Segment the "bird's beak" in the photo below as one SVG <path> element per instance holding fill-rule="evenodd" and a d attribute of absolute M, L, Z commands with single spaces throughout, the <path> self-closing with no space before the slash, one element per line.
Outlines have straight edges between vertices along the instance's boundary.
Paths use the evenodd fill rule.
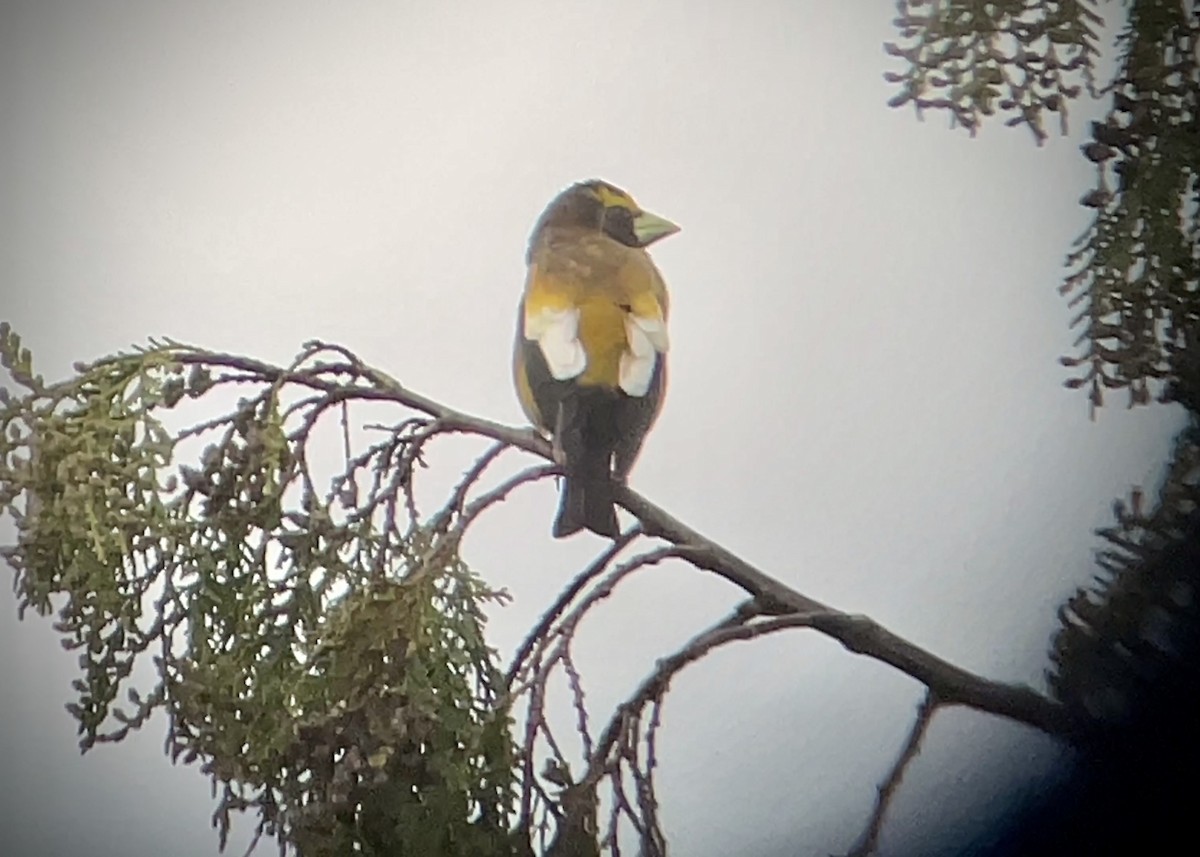
<path fill-rule="evenodd" d="M 645 247 L 656 241 L 681 231 L 677 224 L 658 216 L 644 211 L 634 217 L 634 233 L 641 247 Z"/>

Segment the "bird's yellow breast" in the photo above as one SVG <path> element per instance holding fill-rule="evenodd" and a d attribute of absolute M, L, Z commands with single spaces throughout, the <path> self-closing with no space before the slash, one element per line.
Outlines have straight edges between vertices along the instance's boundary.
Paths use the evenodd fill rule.
<path fill-rule="evenodd" d="M 624 309 L 608 295 L 600 292 L 587 292 L 578 305 L 580 311 L 578 336 L 588 357 L 588 365 L 578 379 L 581 384 L 614 387 L 618 386 L 621 355 L 628 349 Z"/>
<path fill-rule="evenodd" d="M 625 326 L 630 316 L 654 319 L 666 319 L 666 291 L 661 277 L 646 253 L 618 246 L 606 240 L 576 247 L 574 252 L 548 252 L 534 259 L 530 267 L 524 303 L 527 318 L 538 316 L 540 312 L 574 310 L 578 312 L 578 340 L 587 356 L 587 365 L 576 380 L 583 385 L 618 386 L 620 376 L 620 359 L 629 349 L 629 336 Z"/>
<path fill-rule="evenodd" d="M 631 315 L 662 320 L 666 317 L 666 294 L 661 277 L 645 251 L 624 247 L 604 237 L 594 240 L 576 241 L 567 246 L 550 242 L 531 262 L 525 297 L 526 319 L 542 313 L 575 309 L 578 313 L 578 339 L 587 356 L 587 365 L 577 379 L 580 384 L 617 387 L 619 382 L 621 356 L 628 350 L 627 318 Z"/>

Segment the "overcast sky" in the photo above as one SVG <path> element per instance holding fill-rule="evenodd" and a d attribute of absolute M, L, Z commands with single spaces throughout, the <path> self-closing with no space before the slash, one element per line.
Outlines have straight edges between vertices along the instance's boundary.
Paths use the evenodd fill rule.
<path fill-rule="evenodd" d="M 1061 599 L 1091 576 L 1092 529 L 1110 521 L 1110 500 L 1137 483 L 1153 488 L 1179 415 L 1165 408 L 1126 411 L 1118 399 L 1090 423 L 1084 398 L 1061 387 L 1069 311 L 1055 292 L 1064 252 L 1088 220 L 1076 201 L 1092 177 L 1076 146 L 1095 105 L 1076 104 L 1072 137 L 1036 147 L 1027 131 L 987 127 L 978 139 L 885 107 L 892 2 L 809 2 L 195 3 L 5 1 L 0 21 L 0 314 L 23 335 L 47 377 L 156 334 L 284 362 L 310 337 L 340 341 L 416 389 L 478 415 L 519 424 L 508 361 L 528 231 L 550 197 L 575 180 L 604 177 L 684 228 L 653 250 L 673 292 L 671 384 L 663 414 L 631 478 L 636 489 L 810 597 L 872 618 L 955 663 L 993 678 L 1044 686 L 1045 654 Z M 921 696 L 913 680 L 798 631 L 721 651 L 677 679 L 665 710 L 659 778 L 665 825 L 678 855 L 810 855 L 844 850 L 856 835 Z M 0 591 L 0 821 L 13 857 L 215 855 L 208 784 L 194 768 L 172 768 L 161 754 L 162 720 L 137 739 L 80 757 L 65 702 L 76 667 L 44 619 L 16 623 L 14 599 Z M 952 854 L 970 831 L 1042 786 L 1059 758 L 1053 743 L 1017 726 L 968 712 L 942 712 L 885 828 L 884 847 L 897 854 L 940 828 Z M 609 711 L 663 654 L 740 600 L 726 583 L 683 566 L 647 570 L 596 615 L 579 658 L 597 712 Z M 465 551 L 478 570 L 517 599 L 492 617 L 493 640 L 507 654 L 569 575 L 602 544 L 589 534 L 553 543 L 554 486 L 531 486 L 483 521 Z"/>

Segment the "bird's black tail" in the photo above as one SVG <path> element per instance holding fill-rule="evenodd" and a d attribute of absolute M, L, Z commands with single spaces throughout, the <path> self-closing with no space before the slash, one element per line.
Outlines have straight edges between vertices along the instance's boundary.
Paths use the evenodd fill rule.
<path fill-rule="evenodd" d="M 614 503 L 614 486 L 610 475 L 606 472 L 601 476 L 586 476 L 582 474 L 567 475 L 564 479 L 558 513 L 553 526 L 553 535 L 557 538 L 568 536 L 584 528 L 606 537 L 616 538 L 619 530 Z"/>
<path fill-rule="evenodd" d="M 559 507 L 552 531 L 555 538 L 562 538 L 586 528 L 602 536 L 615 538 L 620 534 L 615 505 L 615 486 L 612 475 L 612 458 L 617 438 L 615 414 L 616 401 L 609 391 L 596 389 L 581 392 L 564 399 L 559 422 L 559 444 L 565 456 L 564 476 Z"/>

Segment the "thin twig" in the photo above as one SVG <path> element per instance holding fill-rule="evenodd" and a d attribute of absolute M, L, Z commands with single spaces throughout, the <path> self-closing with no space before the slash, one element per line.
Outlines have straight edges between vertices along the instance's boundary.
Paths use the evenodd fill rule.
<path fill-rule="evenodd" d="M 903 747 L 884 782 L 877 788 L 877 797 L 870 819 L 859 838 L 844 857 L 868 857 L 875 852 L 886 813 L 908 767 L 919 753 L 922 742 L 934 715 L 940 704 L 935 695 L 927 691 L 917 711 L 917 715 Z"/>
<path fill-rule="evenodd" d="M 577 730 L 580 734 L 585 758 L 590 758 L 592 751 L 592 740 L 588 726 L 588 717 L 582 680 L 571 656 L 569 644 L 563 643 L 560 659 L 567 677 L 577 717 Z"/>
<path fill-rule="evenodd" d="M 730 625 L 728 618 L 698 635 L 676 653 L 659 661 L 656 670 L 641 683 L 632 696 L 619 706 L 599 739 L 596 751 L 591 758 L 588 771 L 582 782 L 592 784 L 602 776 L 629 717 L 637 715 L 645 705 L 655 700 L 661 700 L 674 676 L 682 669 L 718 647 L 734 641 L 748 640 L 789 628 L 812 627 L 816 614 L 795 614 L 790 616 L 777 617 L 752 624 Z"/>
<path fill-rule="evenodd" d="M 443 531 L 454 514 L 462 513 L 468 492 L 480 478 L 488 466 L 493 462 L 509 447 L 504 443 L 496 442 L 483 453 L 467 471 L 462 479 L 455 488 L 449 500 L 435 518 L 430 528 L 436 532 Z"/>
<path fill-rule="evenodd" d="M 621 550 L 635 539 L 640 532 L 640 527 L 635 527 L 622 534 L 586 568 L 574 577 L 545 612 L 519 647 L 506 674 L 505 684 L 511 688 L 513 680 L 533 649 L 536 642 L 542 638 L 561 613 L 587 584 L 602 572 Z"/>
<path fill-rule="evenodd" d="M 523 743 L 521 763 L 522 770 L 521 781 L 522 785 L 518 820 L 517 825 L 518 829 L 528 826 L 531 818 L 533 792 L 532 788 L 536 779 L 534 771 L 534 751 L 543 711 L 544 686 L 533 686 L 526 709 L 525 737 Z"/>

